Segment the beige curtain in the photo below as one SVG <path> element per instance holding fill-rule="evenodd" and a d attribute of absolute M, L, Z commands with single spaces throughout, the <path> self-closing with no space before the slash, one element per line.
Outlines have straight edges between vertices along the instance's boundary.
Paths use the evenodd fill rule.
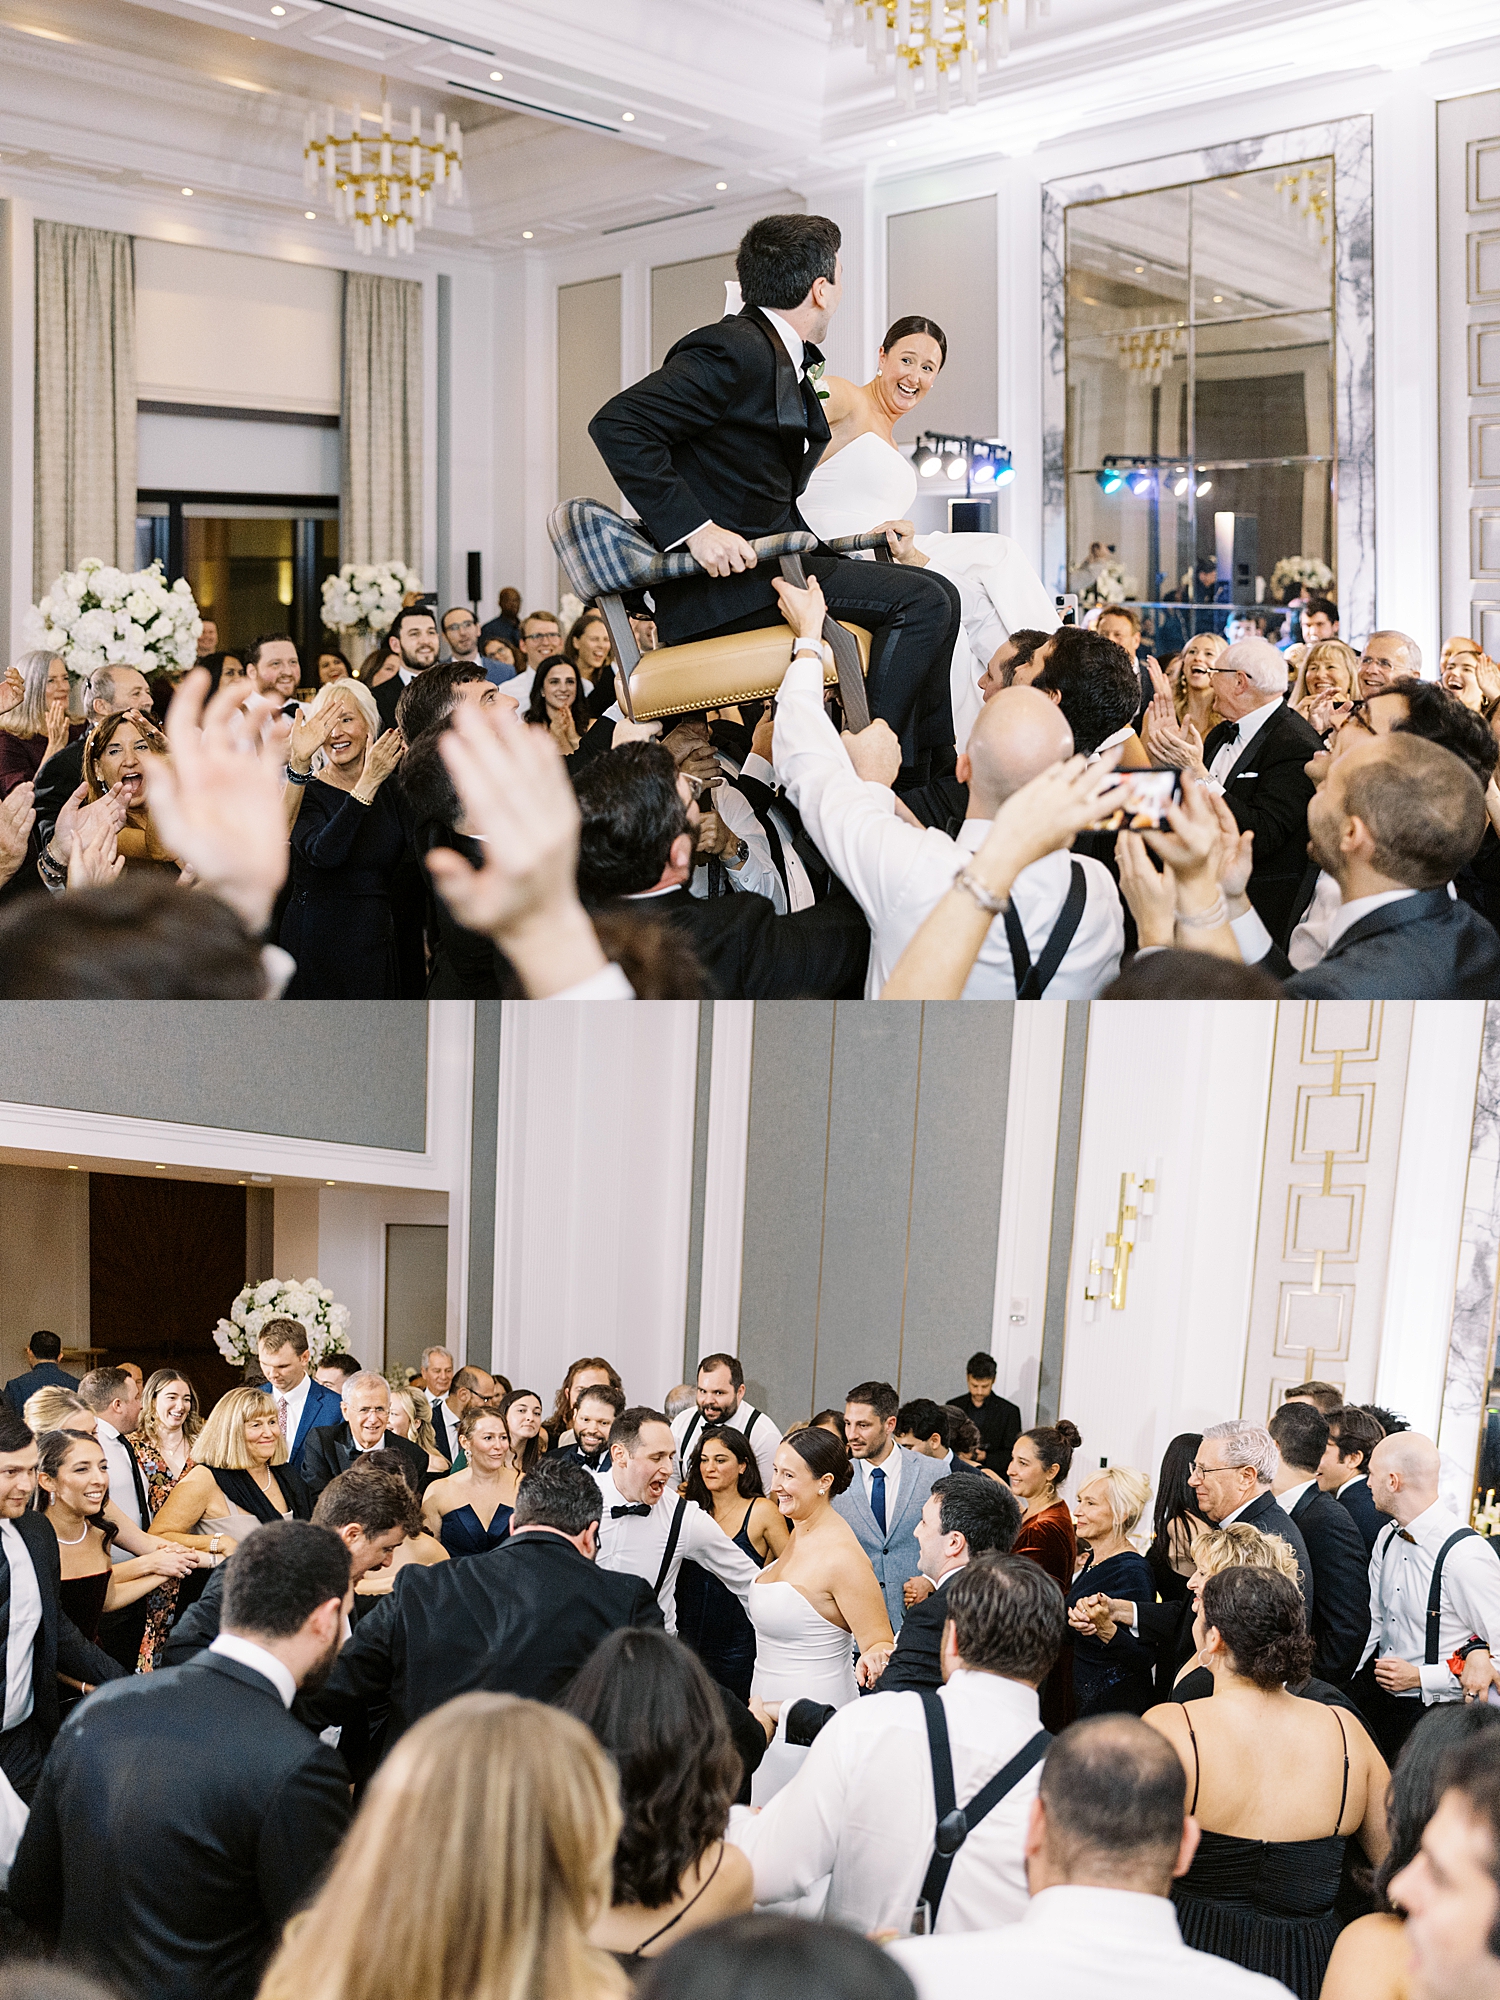
<path fill-rule="evenodd" d="M 420 570 L 422 554 L 422 286 L 412 281 L 350 273 L 345 279 L 341 426 L 342 478 L 340 546 L 341 562 L 372 563 L 396 560 Z"/>
<path fill-rule="evenodd" d="M 133 570 L 135 563 L 137 444 L 135 319 L 131 243 L 126 235 L 41 221 L 36 224 L 36 400 L 34 510 L 34 587 L 38 599 L 60 573 L 90 556 Z"/>

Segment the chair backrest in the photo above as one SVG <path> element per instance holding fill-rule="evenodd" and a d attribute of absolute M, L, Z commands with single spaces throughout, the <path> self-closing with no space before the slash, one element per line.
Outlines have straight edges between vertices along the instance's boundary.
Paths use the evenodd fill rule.
<path fill-rule="evenodd" d="M 699 565 L 685 549 L 663 555 L 637 526 L 596 500 L 584 498 L 561 501 L 548 518 L 548 534 L 571 588 L 583 599 L 639 589 L 672 576 L 695 574 Z"/>

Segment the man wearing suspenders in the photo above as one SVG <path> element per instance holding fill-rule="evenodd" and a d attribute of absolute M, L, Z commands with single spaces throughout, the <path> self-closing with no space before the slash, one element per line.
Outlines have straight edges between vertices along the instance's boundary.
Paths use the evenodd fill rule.
<path fill-rule="evenodd" d="M 684 1411 L 671 1423 L 680 1477 L 686 1477 L 706 1429 L 716 1425 L 728 1425 L 740 1431 L 750 1444 L 759 1466 L 764 1492 L 769 1496 L 776 1449 L 783 1435 L 766 1414 L 746 1403 L 743 1368 L 737 1356 L 718 1352 L 703 1359 L 699 1364 L 696 1386 L 696 1408 Z"/>
<path fill-rule="evenodd" d="M 1427 1706 L 1437 1702 L 1484 1699 L 1494 1677 L 1490 1659 L 1500 1647 L 1500 1561 L 1491 1545 L 1438 1499 L 1440 1455 L 1430 1439 L 1408 1430 L 1383 1438 L 1370 1457 L 1369 1483 L 1376 1508 L 1390 1521 L 1378 1535 L 1370 1558 L 1371 1634 L 1353 1690 L 1387 1761 L 1391 1764 Z"/>

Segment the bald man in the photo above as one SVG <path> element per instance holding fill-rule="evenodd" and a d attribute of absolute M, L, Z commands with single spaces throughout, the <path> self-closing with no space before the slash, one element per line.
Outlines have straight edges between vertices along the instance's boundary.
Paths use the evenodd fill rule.
<path fill-rule="evenodd" d="M 803 652 L 793 656 L 777 700 L 773 747 L 775 772 L 819 850 L 859 903 L 873 932 L 865 996 L 876 998 L 908 941 L 984 841 L 996 810 L 1011 793 L 1074 752 L 1072 733 L 1056 704 L 1030 687 L 1011 686 L 987 699 L 955 768 L 957 779 L 968 788 L 967 814 L 955 837 L 902 816 L 892 789 L 901 762 L 899 740 L 883 721 L 841 740 L 825 712 L 821 658 Z M 964 990 L 964 997 L 1082 999 L 1094 996 L 1116 975 L 1124 942 L 1122 909 L 1113 880 L 1101 863 L 1060 849 L 1027 867 L 1015 881 L 1009 912 L 995 918 Z M 778 582 L 776 586 L 796 631 L 821 632 L 821 597 Z"/>
<path fill-rule="evenodd" d="M 1420 647 L 1409 635 L 1393 629 L 1374 632 L 1368 638 L 1358 665 L 1359 692 L 1365 699 L 1383 691 L 1396 679 L 1421 676 L 1422 658 Z"/>
<path fill-rule="evenodd" d="M 1483 1700 L 1494 1678 L 1492 1657 L 1500 1657 L 1500 1562 L 1491 1546 L 1439 1499 L 1440 1458 L 1434 1442 L 1413 1430 L 1384 1437 L 1370 1455 L 1369 1484 L 1375 1507 L 1390 1521 L 1377 1538 L 1371 1557 L 1371 1634 L 1353 1690 L 1385 1756 L 1391 1764 L 1426 1708 L 1439 1702 Z M 1434 1621 L 1427 1614 L 1435 1593 L 1440 1616 Z M 1449 1663 L 1463 1654 L 1460 1673 Z"/>

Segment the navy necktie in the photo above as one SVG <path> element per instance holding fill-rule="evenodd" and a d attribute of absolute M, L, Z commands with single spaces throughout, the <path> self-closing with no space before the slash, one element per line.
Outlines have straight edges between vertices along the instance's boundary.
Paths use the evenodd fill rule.
<path fill-rule="evenodd" d="M 871 1509 L 882 1535 L 886 1533 L 886 1474 L 882 1468 L 876 1467 L 871 1469 Z"/>

